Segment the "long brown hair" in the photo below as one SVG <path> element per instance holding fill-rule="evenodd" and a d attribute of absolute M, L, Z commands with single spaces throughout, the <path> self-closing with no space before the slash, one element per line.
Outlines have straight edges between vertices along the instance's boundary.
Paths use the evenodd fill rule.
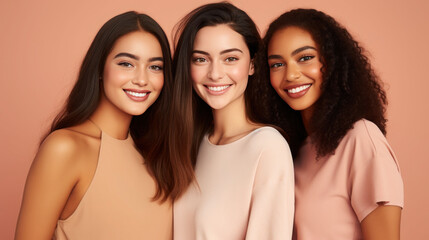
<path fill-rule="evenodd" d="M 195 37 L 198 31 L 203 27 L 224 24 L 230 27 L 242 36 L 250 52 L 250 57 L 253 61 L 261 55 L 263 55 L 262 41 L 256 26 L 250 17 L 243 11 L 231 4 L 226 2 L 222 2 L 204 5 L 195 9 L 185 16 L 176 26 L 176 31 L 174 39 L 176 44 L 175 53 L 173 60 L 173 68 L 175 79 L 175 103 L 180 103 L 182 106 L 182 121 L 188 123 L 184 125 L 188 127 L 188 133 L 183 133 L 187 142 L 192 142 L 191 153 L 191 157 L 193 164 L 195 164 L 199 146 L 204 135 L 213 130 L 213 121 L 212 110 L 197 94 L 193 89 L 190 71 L 190 65 Z M 251 122 L 257 123 L 270 124 L 268 102 L 269 83 L 261 76 L 263 65 L 254 65 L 255 70 L 253 75 L 249 77 L 249 81 L 244 94 L 246 115 Z"/>
<path fill-rule="evenodd" d="M 153 105 L 143 114 L 132 118 L 130 126 L 130 132 L 138 149 L 145 159 L 149 173 L 156 179 L 157 189 L 154 199 L 164 201 L 169 198 L 174 199 L 181 195 L 193 179 L 192 163 L 186 161 L 188 153 L 183 145 L 179 135 L 173 130 L 182 128 L 179 122 L 174 121 L 174 110 L 171 106 L 173 86 L 171 55 L 169 44 L 165 33 L 155 20 L 146 15 L 130 11 L 116 16 L 105 23 L 99 31 L 90 46 L 81 66 L 78 78 L 69 96 L 65 107 L 55 119 L 49 133 L 59 129 L 70 127 L 81 123 L 88 119 L 98 106 L 100 98 L 100 79 L 102 75 L 106 59 L 117 39 L 129 33 L 137 31 L 145 31 L 155 36 L 160 43 L 163 55 L 164 86 L 160 95 Z"/>

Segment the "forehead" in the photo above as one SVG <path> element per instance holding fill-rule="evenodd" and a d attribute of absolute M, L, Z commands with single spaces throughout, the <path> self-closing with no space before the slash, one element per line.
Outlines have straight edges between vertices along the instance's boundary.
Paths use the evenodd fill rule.
<path fill-rule="evenodd" d="M 282 51 L 292 52 L 298 48 L 305 46 L 311 46 L 317 49 L 317 46 L 313 38 L 309 32 L 301 28 L 290 26 L 292 27 L 287 27 L 279 30 L 274 33 L 268 45 L 268 52 L 271 53 Z"/>
<path fill-rule="evenodd" d="M 150 33 L 143 31 L 136 31 L 127 34 L 117 39 L 112 48 L 110 53 L 127 52 L 140 55 L 155 55 L 162 56 L 162 52 L 160 43 L 155 36 Z"/>
<path fill-rule="evenodd" d="M 229 26 L 225 24 L 222 24 L 214 26 L 207 26 L 200 29 L 197 33 L 194 42 L 194 47 L 193 45 L 194 50 L 202 50 L 206 51 L 210 50 L 215 51 L 221 51 L 225 49 L 234 48 L 238 48 L 244 51 L 248 49 L 243 36 L 235 31 Z"/>

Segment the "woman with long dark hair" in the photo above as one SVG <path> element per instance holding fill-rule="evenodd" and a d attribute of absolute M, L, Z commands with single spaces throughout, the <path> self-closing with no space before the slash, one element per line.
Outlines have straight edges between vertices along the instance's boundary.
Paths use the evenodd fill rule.
<path fill-rule="evenodd" d="M 278 94 L 277 103 L 274 108 L 276 123 L 284 129 L 289 135 L 295 162 L 295 186 L 296 201 L 294 235 L 295 239 L 399 239 L 401 209 L 403 205 L 403 185 L 397 161 L 385 138 L 386 130 L 385 106 L 387 102 L 385 93 L 380 82 L 362 48 L 342 26 L 331 17 L 319 11 L 311 9 L 297 9 L 285 13 L 271 23 L 264 39 L 268 58 L 264 61 L 269 65 L 271 84 Z"/>
<path fill-rule="evenodd" d="M 188 130 L 184 131 L 184 141 L 191 143 L 191 158 L 195 168 L 196 181 L 174 205 L 174 240 L 208 239 L 290 239 L 292 234 L 293 208 L 294 197 L 293 190 L 294 183 L 292 159 L 287 142 L 275 128 L 269 126 L 270 122 L 267 105 L 269 84 L 261 75 L 261 68 L 253 62 L 262 53 L 262 43 L 256 26 L 246 13 L 231 4 L 222 2 L 202 6 L 192 11 L 180 22 L 176 36 L 177 41 L 173 63 L 175 74 L 175 104 L 180 103 L 184 114 L 177 116 L 185 122 Z"/>
<path fill-rule="evenodd" d="M 172 213 L 171 202 L 179 196 L 193 179 L 192 165 L 186 161 L 187 150 L 173 130 L 182 128 L 177 122 L 171 121 L 174 110 L 170 106 L 172 91 L 171 58 L 168 41 L 161 27 L 149 16 L 132 12 L 127 12 L 114 17 L 104 24 L 95 37 L 83 61 L 76 84 L 72 90 L 65 107 L 55 120 L 49 133 L 42 143 L 29 171 L 16 232 L 16 239 L 102 239 L 172 239 Z"/>

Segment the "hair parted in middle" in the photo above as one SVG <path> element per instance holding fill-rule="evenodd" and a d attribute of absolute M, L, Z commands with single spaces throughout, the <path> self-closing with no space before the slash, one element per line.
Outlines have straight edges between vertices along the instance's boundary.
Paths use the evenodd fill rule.
<path fill-rule="evenodd" d="M 173 200 L 182 194 L 193 179 L 192 163 L 186 161 L 187 152 L 180 139 L 173 130 L 182 127 L 171 122 L 172 116 L 171 106 L 173 85 L 171 55 L 168 40 L 164 32 L 157 22 L 147 15 L 131 11 L 118 15 L 110 19 L 100 29 L 90 46 L 83 60 L 77 80 L 68 98 L 64 108 L 55 119 L 48 134 L 56 130 L 77 125 L 88 119 L 94 112 L 99 104 L 102 88 L 102 77 L 106 59 L 118 39 L 132 32 L 141 31 L 152 34 L 160 44 L 163 56 L 163 62 L 164 86 L 157 100 L 142 115 L 133 116 L 130 127 L 130 133 L 138 149 L 143 156 L 149 172 L 156 179 L 157 189 L 154 198 L 163 201 L 169 198 Z"/>
<path fill-rule="evenodd" d="M 255 24 L 252 20 L 245 12 L 233 5 L 227 2 L 221 2 L 203 5 L 195 9 L 188 14 L 175 26 L 176 30 L 174 37 L 175 47 L 175 52 L 173 60 L 173 70 L 175 81 L 175 100 L 173 104 L 181 104 L 181 112 L 178 116 L 184 117 L 177 120 L 185 122 L 187 129 L 183 129 L 184 140 L 191 144 L 191 158 L 194 165 L 196 161 L 199 145 L 204 135 L 213 130 L 213 119 L 212 110 L 198 95 L 193 89 L 192 80 L 190 72 L 190 66 L 195 38 L 199 30 L 207 26 L 226 25 L 242 36 L 249 50 L 251 61 L 258 62 L 256 59 L 263 55 L 262 41 L 258 30 Z M 247 87 L 244 93 L 245 103 L 245 111 L 249 121 L 256 123 L 270 124 L 268 102 L 269 83 L 264 79 L 263 70 L 264 65 L 260 65 L 254 64 L 254 74 L 250 76 Z"/>

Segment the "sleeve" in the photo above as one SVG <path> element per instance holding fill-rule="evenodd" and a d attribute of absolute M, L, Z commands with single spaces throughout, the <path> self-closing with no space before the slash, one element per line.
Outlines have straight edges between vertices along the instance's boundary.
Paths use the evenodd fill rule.
<path fill-rule="evenodd" d="M 392 150 L 384 136 L 375 124 L 364 120 L 362 126 L 354 128 L 359 132 L 355 140 L 355 151 L 351 165 L 350 176 L 351 190 L 350 194 L 351 200 L 351 204 L 360 222 L 371 212 L 381 205 L 391 205 L 403 207 L 404 197 L 403 183 L 398 163 Z"/>
<path fill-rule="evenodd" d="M 287 142 L 279 134 L 275 138 L 271 138 L 265 142 L 266 146 L 261 153 L 256 171 L 253 187 L 248 226 L 246 237 L 247 240 L 273 239 L 291 239 L 292 235 L 294 212 L 294 174 L 292 156 Z"/>

